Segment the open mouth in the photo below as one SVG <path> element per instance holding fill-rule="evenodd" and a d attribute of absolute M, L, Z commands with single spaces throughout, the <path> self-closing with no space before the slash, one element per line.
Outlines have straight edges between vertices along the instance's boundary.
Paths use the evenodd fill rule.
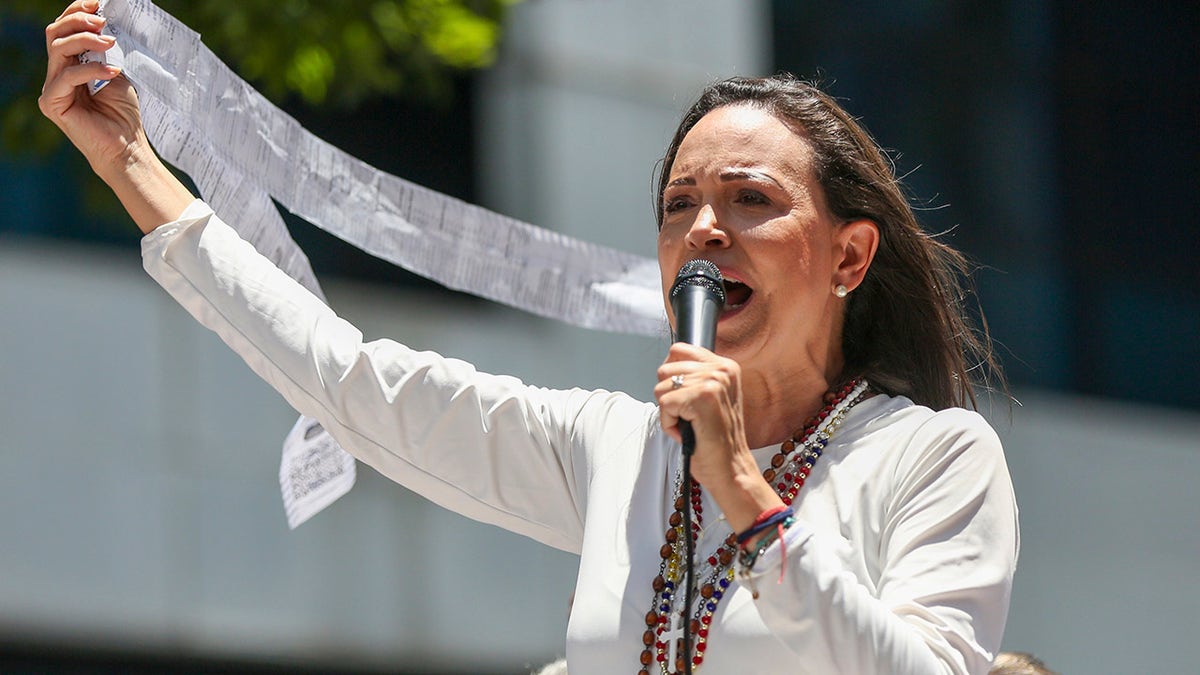
<path fill-rule="evenodd" d="M 725 311 L 737 309 L 741 307 L 747 303 L 754 292 L 750 287 L 740 282 L 728 279 L 724 279 L 724 286 L 726 297 L 726 301 L 724 307 Z"/>

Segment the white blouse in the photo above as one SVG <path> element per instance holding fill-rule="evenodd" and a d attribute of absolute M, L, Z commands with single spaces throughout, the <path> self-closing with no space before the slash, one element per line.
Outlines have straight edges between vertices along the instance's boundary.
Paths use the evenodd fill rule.
<path fill-rule="evenodd" d="M 655 406 L 616 392 L 533 388 L 511 377 L 480 374 L 470 364 L 383 340 L 364 342 L 361 333 L 244 242 L 198 200 L 175 220 L 143 238 L 144 267 L 185 309 L 218 335 L 300 412 L 318 419 L 348 451 L 383 474 L 449 509 L 581 556 L 567 640 L 570 675 L 636 674 L 664 536 L 675 497 L 680 446 L 660 429 Z M 759 598 L 737 581 L 715 612 L 701 673 L 887 674 L 986 673 L 1003 634 L 1018 546 L 1017 509 L 999 439 L 981 416 L 958 408 L 935 412 L 902 398 L 876 396 L 854 406 L 818 461 L 795 504 L 797 521 L 757 562 L 752 576 Z M 705 532 L 697 548 L 697 558 L 707 557 L 730 532 L 712 501 L 704 502 Z M 776 447 L 753 451 L 764 468 Z"/>

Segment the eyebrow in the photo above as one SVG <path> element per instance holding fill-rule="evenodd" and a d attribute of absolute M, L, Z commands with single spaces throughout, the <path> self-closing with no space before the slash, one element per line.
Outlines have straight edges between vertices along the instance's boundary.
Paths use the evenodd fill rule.
<path fill-rule="evenodd" d="M 720 181 L 725 182 L 730 182 L 740 180 L 755 180 L 769 182 L 781 187 L 778 181 L 769 175 L 760 171 L 745 169 L 727 169 L 721 171 L 718 175 Z M 666 187 L 683 186 L 692 186 L 696 185 L 695 179 L 690 177 L 682 177 L 669 182 Z"/>

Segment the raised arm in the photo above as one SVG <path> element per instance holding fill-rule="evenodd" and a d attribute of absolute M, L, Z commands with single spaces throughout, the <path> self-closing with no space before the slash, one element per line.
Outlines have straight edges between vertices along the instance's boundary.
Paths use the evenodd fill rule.
<path fill-rule="evenodd" d="M 118 69 L 99 63 L 80 63 L 79 56 L 86 51 L 102 52 L 112 48 L 114 39 L 100 34 L 105 19 L 97 15 L 99 0 L 76 0 L 45 29 L 48 60 L 47 76 L 38 103 L 44 115 L 57 125 L 86 158 L 94 171 L 113 191 L 143 233 L 149 233 L 160 225 L 175 220 L 193 200 L 193 196 L 156 155 L 148 142 L 141 120 L 136 92 Z M 87 84 L 93 80 L 108 80 L 109 84 L 95 95 L 89 94 Z"/>
<path fill-rule="evenodd" d="M 411 349 L 390 340 L 366 341 L 359 331 L 258 252 L 185 188 L 152 150 L 142 126 L 136 93 L 118 71 L 97 63 L 79 64 L 80 53 L 110 49 L 112 41 L 99 34 L 104 23 L 95 0 L 78 0 L 46 29 L 49 69 L 40 102 L 41 110 L 60 127 L 117 195 L 142 231 L 144 265 L 153 278 L 203 325 L 211 329 L 300 412 L 318 419 L 347 451 L 399 483 L 458 513 L 511 530 L 571 552 L 580 547 L 588 465 L 585 452 L 612 406 L 636 408 L 633 427 L 647 418 L 639 403 L 605 392 L 553 391 L 526 386 L 514 378 L 478 373 L 470 364 Z M 96 79 L 110 81 L 97 95 L 89 95 L 87 84 Z"/>

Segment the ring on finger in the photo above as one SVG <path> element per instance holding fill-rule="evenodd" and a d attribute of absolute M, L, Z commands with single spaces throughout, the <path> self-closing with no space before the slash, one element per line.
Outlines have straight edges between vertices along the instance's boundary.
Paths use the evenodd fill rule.
<path fill-rule="evenodd" d="M 671 377 L 670 380 L 672 384 L 672 390 L 678 389 L 682 387 L 684 383 L 684 376 L 678 374 Z"/>

